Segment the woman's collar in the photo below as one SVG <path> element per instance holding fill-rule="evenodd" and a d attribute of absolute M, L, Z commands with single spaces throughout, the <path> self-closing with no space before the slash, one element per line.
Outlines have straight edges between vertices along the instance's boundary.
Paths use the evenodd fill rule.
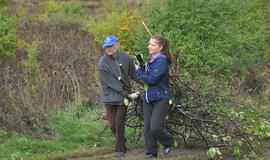
<path fill-rule="evenodd" d="M 162 54 L 163 53 L 160 53 L 152 55 L 152 59 L 154 57 L 156 57 Z"/>

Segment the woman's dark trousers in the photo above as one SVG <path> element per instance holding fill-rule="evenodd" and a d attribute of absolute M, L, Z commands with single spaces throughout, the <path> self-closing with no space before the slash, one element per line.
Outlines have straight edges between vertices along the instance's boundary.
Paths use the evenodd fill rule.
<path fill-rule="evenodd" d="M 115 152 L 126 152 L 125 142 L 126 140 L 124 136 L 125 134 L 125 127 L 126 117 L 127 107 L 123 105 L 124 106 L 112 105 L 113 106 L 106 105 L 107 114 L 108 124 L 115 138 L 115 147 L 114 145 Z"/>
<path fill-rule="evenodd" d="M 148 103 L 144 102 L 143 104 L 144 122 L 144 136 L 145 146 L 147 150 L 148 153 L 157 153 L 158 145 L 157 146 L 157 141 L 158 141 L 164 146 L 171 146 L 173 142 L 173 136 L 165 130 L 162 126 L 168 112 L 169 106 L 169 99 L 162 99 L 157 101 Z"/>

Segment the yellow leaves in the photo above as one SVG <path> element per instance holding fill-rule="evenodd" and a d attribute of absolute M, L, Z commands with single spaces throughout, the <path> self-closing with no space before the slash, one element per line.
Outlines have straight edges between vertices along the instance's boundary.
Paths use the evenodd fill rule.
<path fill-rule="evenodd" d="M 135 15 L 137 14 L 135 13 L 128 13 L 126 17 L 122 19 L 121 24 L 118 29 L 117 32 L 117 36 L 119 37 L 122 50 L 127 51 L 125 52 L 133 53 L 134 51 L 133 47 L 135 40 L 139 33 L 139 28 L 141 24 L 142 20 L 143 22 L 143 17 Z"/>
<path fill-rule="evenodd" d="M 120 14 L 116 12 L 111 12 L 113 13 L 108 14 L 110 13 L 105 14 L 103 18 L 97 19 L 92 18 L 94 17 L 89 17 L 89 19 L 88 23 L 84 25 L 83 29 L 92 34 L 95 36 L 95 41 L 101 44 L 103 44 L 103 40 L 109 35 L 116 35 L 117 31 L 117 29 L 121 23 L 122 19 L 124 19 L 125 16 L 126 18 L 126 13 L 124 12 Z M 119 36 L 118 39 L 121 39 Z"/>
<path fill-rule="evenodd" d="M 117 3 L 109 0 L 102 0 L 101 5 L 102 3 L 102 9 L 103 14 L 95 17 L 90 16 L 88 22 L 84 25 L 83 29 L 95 36 L 95 41 L 101 44 L 103 44 L 104 39 L 109 35 L 114 35 L 119 39 L 120 43 L 121 50 L 122 50 L 128 53 L 134 53 L 135 51 L 134 47 L 136 39 L 137 38 L 139 34 L 140 26 L 145 19 L 144 17 L 140 15 L 134 10 L 130 10 L 126 3 L 118 1 Z"/>
<path fill-rule="evenodd" d="M 37 46 L 45 41 L 33 41 L 31 45 L 25 41 L 19 38 L 18 41 L 18 48 L 21 49 L 26 49 L 31 47 L 32 45 Z"/>
<path fill-rule="evenodd" d="M 29 47 L 29 44 L 23 40 L 19 38 L 18 41 L 18 47 L 19 49 L 23 49 L 27 47 L 28 45 Z"/>
<path fill-rule="evenodd" d="M 21 6 L 17 8 L 16 12 L 18 17 L 23 16 L 28 14 L 28 9 L 25 7 Z"/>
<path fill-rule="evenodd" d="M 87 2 L 85 2 L 87 3 L 83 5 L 88 8 L 92 8 L 99 7 L 100 3 L 99 5 L 99 2 L 91 1 Z"/>
<path fill-rule="evenodd" d="M 49 18 L 49 17 L 48 13 L 44 13 L 39 15 L 39 20 L 43 21 L 47 21 Z"/>

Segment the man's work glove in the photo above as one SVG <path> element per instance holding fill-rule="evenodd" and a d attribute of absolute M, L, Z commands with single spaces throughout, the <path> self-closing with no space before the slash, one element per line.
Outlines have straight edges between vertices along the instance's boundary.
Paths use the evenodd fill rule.
<path fill-rule="evenodd" d="M 137 91 L 133 93 L 128 95 L 129 98 L 132 99 L 136 99 L 140 93 L 141 92 Z"/>
<path fill-rule="evenodd" d="M 140 68 L 139 64 L 135 64 L 137 63 L 133 64 L 135 65 L 135 69 L 138 70 Z"/>

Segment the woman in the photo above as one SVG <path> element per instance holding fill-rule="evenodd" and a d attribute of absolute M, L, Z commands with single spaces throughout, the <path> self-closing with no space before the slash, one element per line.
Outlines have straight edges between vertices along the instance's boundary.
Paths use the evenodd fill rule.
<path fill-rule="evenodd" d="M 173 144 L 173 136 L 164 129 L 162 125 L 168 112 L 169 106 L 170 93 L 169 80 L 169 67 L 171 63 L 172 59 L 172 55 L 170 51 L 170 44 L 169 40 L 159 35 L 155 35 L 150 38 L 148 49 L 150 54 L 152 54 L 152 58 L 148 60 L 144 72 L 143 69 L 136 66 L 139 77 L 146 83 L 145 90 L 143 96 L 144 100 L 143 104 L 144 120 L 144 134 L 145 146 L 147 151 L 144 158 L 150 158 L 157 157 L 157 153 L 158 149 L 157 141 L 159 141 L 164 147 L 163 153 L 167 155 L 170 151 Z"/>

